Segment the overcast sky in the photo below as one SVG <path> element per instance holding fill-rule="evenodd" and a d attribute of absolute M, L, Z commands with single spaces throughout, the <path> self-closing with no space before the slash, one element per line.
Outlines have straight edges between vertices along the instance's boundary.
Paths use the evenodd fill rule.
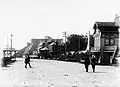
<path fill-rule="evenodd" d="M 6 48 L 7 42 L 7 40 L 10 46 L 10 35 L 13 34 L 13 47 L 17 49 L 20 49 L 26 46 L 26 42 L 30 42 L 31 38 L 43 38 L 46 36 L 50 36 L 54 38 L 64 38 L 62 37 L 63 33 L 61 32 L 67 31 L 69 35 L 70 34 L 84 34 L 88 32 L 88 30 L 92 30 L 93 28 L 93 24 L 97 21 L 114 21 L 115 14 L 120 14 L 120 4 L 119 0 L 0 0 L 0 30 L 1 30 L 0 34 L 0 38 L 1 42 L 0 45 L 0 49 Z M 8 41 L 7 39 L 8 37 Z"/>

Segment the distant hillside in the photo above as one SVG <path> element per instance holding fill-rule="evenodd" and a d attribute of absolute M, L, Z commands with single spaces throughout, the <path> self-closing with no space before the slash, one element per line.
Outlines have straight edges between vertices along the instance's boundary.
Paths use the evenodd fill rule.
<path fill-rule="evenodd" d="M 28 46 L 27 46 L 23 48 L 16 53 L 16 57 L 23 57 L 23 54 L 25 50 Z"/>
<path fill-rule="evenodd" d="M 30 44 L 25 47 L 17 52 L 16 57 L 23 57 L 23 55 L 27 53 L 32 54 L 34 50 L 35 52 L 37 50 L 37 46 L 41 43 L 46 42 L 48 40 L 48 45 L 52 43 L 51 42 L 55 41 L 59 41 L 59 43 L 63 40 L 61 39 L 53 39 L 53 41 L 49 42 L 50 41 L 47 39 L 32 39 Z"/>
<path fill-rule="evenodd" d="M 36 50 L 37 50 L 37 46 L 40 44 L 40 40 L 35 40 L 25 49 L 24 54 L 27 53 L 33 54 L 31 53 Z"/>

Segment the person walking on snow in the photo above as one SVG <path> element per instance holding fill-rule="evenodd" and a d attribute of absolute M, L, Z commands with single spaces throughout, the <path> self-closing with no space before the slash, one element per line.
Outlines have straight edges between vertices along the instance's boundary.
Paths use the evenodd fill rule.
<path fill-rule="evenodd" d="M 90 63 L 89 54 L 87 51 L 85 55 L 85 61 L 84 63 L 85 67 L 87 73 L 89 68 Z"/>
<path fill-rule="evenodd" d="M 97 61 L 94 54 L 92 54 L 91 61 L 92 68 L 93 72 L 95 72 L 95 68 L 96 62 Z"/>
<path fill-rule="evenodd" d="M 27 64 L 29 64 L 30 69 L 31 67 L 30 62 L 30 58 L 29 54 L 26 54 L 25 59 L 25 68 L 27 68 Z"/>

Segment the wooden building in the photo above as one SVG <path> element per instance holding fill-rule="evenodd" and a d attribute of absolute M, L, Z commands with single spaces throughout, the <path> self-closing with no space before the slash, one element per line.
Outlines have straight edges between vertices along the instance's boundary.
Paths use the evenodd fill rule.
<path fill-rule="evenodd" d="M 94 33 L 93 35 L 94 39 L 94 47 L 91 47 L 91 51 L 94 53 L 97 58 L 99 63 L 104 64 L 110 64 L 114 63 L 115 56 L 117 55 L 119 48 L 119 26 L 115 24 L 117 23 L 115 22 L 95 22 L 94 27 L 93 25 Z"/>

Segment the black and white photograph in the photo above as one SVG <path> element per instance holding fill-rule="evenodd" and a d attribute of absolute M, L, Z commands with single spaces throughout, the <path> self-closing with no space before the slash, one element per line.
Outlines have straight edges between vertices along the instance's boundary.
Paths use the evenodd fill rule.
<path fill-rule="evenodd" d="M 120 0 L 0 0 L 0 61 L 0 87 L 120 87 Z"/>

